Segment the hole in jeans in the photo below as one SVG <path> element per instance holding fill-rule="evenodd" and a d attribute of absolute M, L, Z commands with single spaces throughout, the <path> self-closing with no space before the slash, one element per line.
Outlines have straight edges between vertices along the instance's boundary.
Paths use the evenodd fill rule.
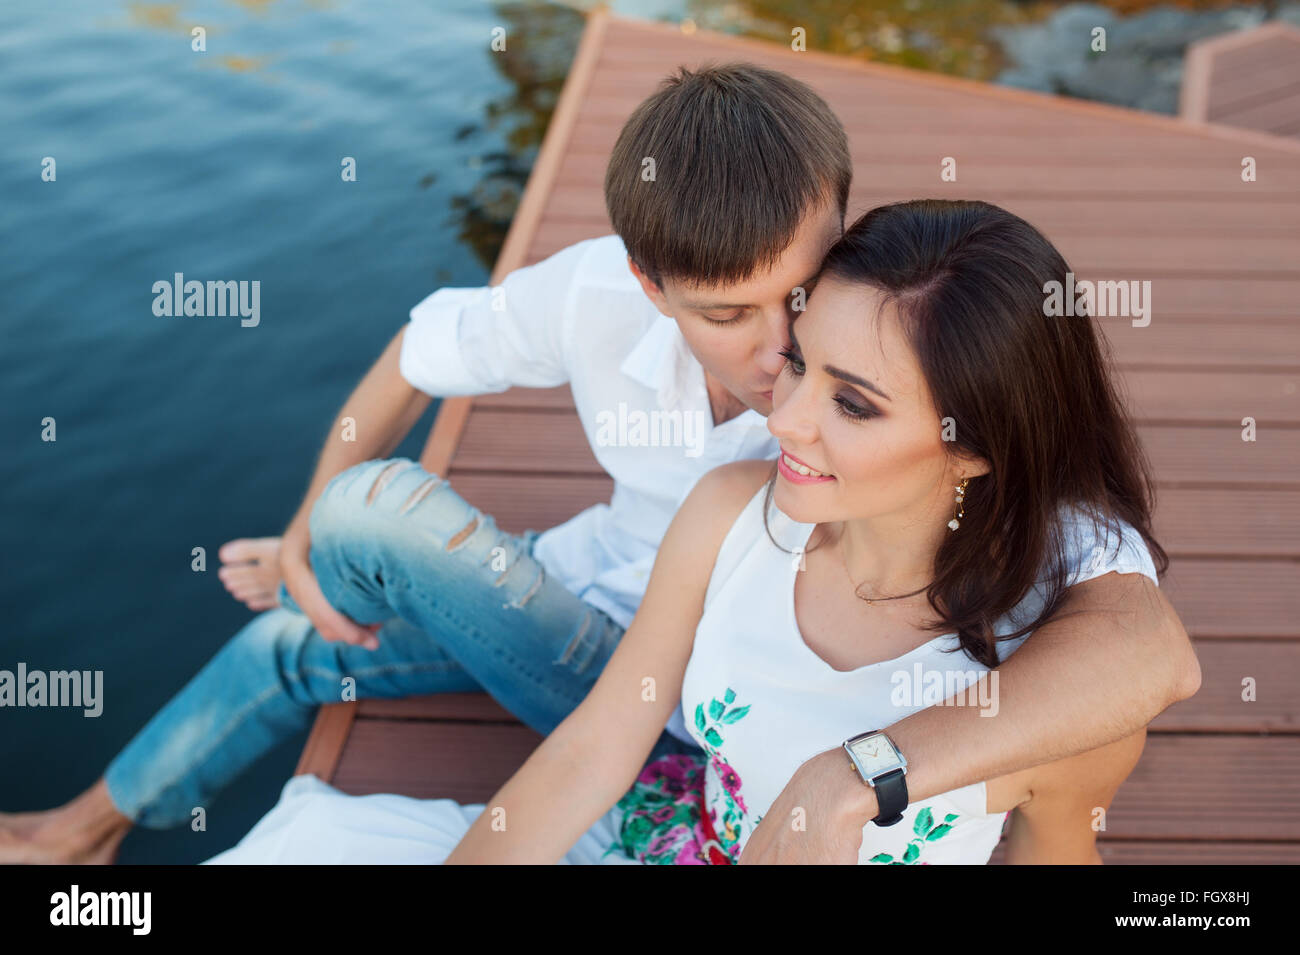
<path fill-rule="evenodd" d="M 446 546 L 448 552 L 452 551 L 466 540 L 478 527 L 480 522 L 478 517 L 475 517 L 466 527 L 459 532 L 450 540 Z"/>
<path fill-rule="evenodd" d="M 446 482 L 441 478 L 435 475 L 429 477 L 417 487 L 399 509 L 399 514 L 406 514 L 422 501 L 435 488 Z"/>
<path fill-rule="evenodd" d="M 522 609 L 528 602 L 540 590 L 544 577 L 544 572 L 541 564 L 536 564 L 536 576 L 533 582 L 529 588 L 518 600 L 513 602 L 512 606 L 516 608 Z"/>
<path fill-rule="evenodd" d="M 578 631 L 570 640 L 560 656 L 555 663 L 567 665 L 576 651 L 582 644 L 592 624 L 592 616 L 589 611 L 585 616 Z"/>
<path fill-rule="evenodd" d="M 391 481 L 397 471 L 409 466 L 409 462 L 397 461 L 386 466 L 379 474 L 367 495 L 366 504 L 371 505 L 378 495 Z"/>

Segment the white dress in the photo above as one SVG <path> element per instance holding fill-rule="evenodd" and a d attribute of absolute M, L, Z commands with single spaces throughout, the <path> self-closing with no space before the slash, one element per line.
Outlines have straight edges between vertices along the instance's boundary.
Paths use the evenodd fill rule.
<path fill-rule="evenodd" d="M 988 704 L 973 685 L 987 669 L 959 650 L 955 636 L 942 635 L 896 658 L 847 671 L 835 670 L 808 647 L 797 628 L 793 598 L 800 553 L 814 526 L 795 523 L 773 506 L 768 524 L 785 551 L 769 541 L 762 519 L 763 489 L 759 489 L 726 536 L 712 574 L 683 685 L 681 714 L 703 753 L 665 757 L 646 766 L 631 790 L 558 861 L 569 864 L 722 863 L 738 861 L 746 840 L 802 762 L 860 732 L 884 727 L 971 686 L 965 705 Z M 450 854 L 484 806 L 390 795 L 348 796 L 312 776 L 298 776 L 286 783 L 279 802 L 236 846 L 208 861 L 219 864 L 440 863 Z M 1000 838 L 1006 813 L 988 813 L 983 782 L 912 803 L 898 825 L 864 827 L 859 864 L 985 864 Z M 1110 572 L 1157 574 L 1141 536 L 1125 522 L 1099 536 L 1080 509 L 1060 510 L 1067 537 L 1069 586 Z M 1042 607 L 1042 592 L 1036 587 L 996 629 L 1010 634 Z M 1028 637 L 998 644 L 1003 661 Z"/>

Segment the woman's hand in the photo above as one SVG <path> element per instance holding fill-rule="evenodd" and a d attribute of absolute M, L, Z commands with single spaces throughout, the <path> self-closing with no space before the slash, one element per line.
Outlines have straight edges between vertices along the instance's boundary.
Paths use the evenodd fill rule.
<path fill-rule="evenodd" d="M 863 783 L 843 749 L 838 747 L 812 757 L 800 766 L 747 841 L 740 860 L 740 864 L 857 864 L 864 827 L 877 813 L 874 791 Z"/>

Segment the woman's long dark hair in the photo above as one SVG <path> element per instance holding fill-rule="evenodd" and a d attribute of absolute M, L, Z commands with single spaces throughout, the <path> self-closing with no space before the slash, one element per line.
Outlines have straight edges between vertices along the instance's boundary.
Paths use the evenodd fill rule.
<path fill-rule="evenodd" d="M 1088 316 L 1048 317 L 1044 306 L 1047 282 L 1066 283 L 1067 263 L 1053 245 L 1029 223 L 996 206 L 978 201 L 918 200 L 877 207 L 859 218 L 829 251 L 818 274 L 877 289 L 896 306 L 903 332 L 915 352 L 940 417 L 955 420 L 955 448 L 983 458 L 991 465 L 990 473 L 970 479 L 959 530 L 946 536 L 935 558 L 936 573 L 926 595 L 941 620 L 930 629 L 957 634 L 967 654 L 990 668 L 998 665 L 995 639 L 1009 640 L 1036 629 L 1060 607 L 1067 584 L 1066 542 L 1058 516 L 1061 505 L 1084 505 L 1096 528 L 1113 527 L 1111 541 L 1119 540 L 1118 516 L 1141 533 L 1161 577 L 1169 558 L 1150 532 L 1155 493 L 1149 465 L 1110 376 L 1109 360 Z M 996 638 L 993 624 L 1018 606 L 1036 582 L 1045 586 L 1043 611 L 1015 632 Z M 775 475 L 766 492 L 769 506 Z"/>

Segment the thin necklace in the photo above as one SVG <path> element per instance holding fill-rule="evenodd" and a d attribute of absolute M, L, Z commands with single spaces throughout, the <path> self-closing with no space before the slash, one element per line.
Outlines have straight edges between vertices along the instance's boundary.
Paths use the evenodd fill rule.
<path fill-rule="evenodd" d="M 888 597 L 875 597 L 869 598 L 860 593 L 861 585 L 854 582 L 848 567 L 843 551 L 843 534 L 842 532 L 837 551 L 849 582 L 854 586 L 854 595 L 858 598 L 865 601 L 869 606 L 874 606 L 875 603 L 884 601 L 902 599 L 922 593 L 928 588 L 928 584 L 910 593 L 906 594 Z"/>

